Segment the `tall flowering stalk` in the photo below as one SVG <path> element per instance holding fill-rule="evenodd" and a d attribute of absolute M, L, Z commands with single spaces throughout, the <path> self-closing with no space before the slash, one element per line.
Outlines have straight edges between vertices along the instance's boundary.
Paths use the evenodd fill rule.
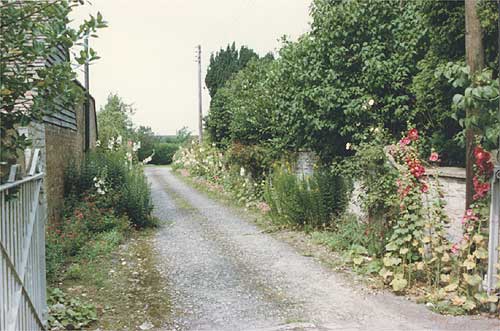
<path fill-rule="evenodd" d="M 385 279 L 398 292 L 411 285 L 417 274 L 427 270 L 429 284 L 438 284 L 440 271 L 445 263 L 449 262 L 450 258 L 446 251 L 447 243 L 444 233 L 444 225 L 446 218 L 442 210 L 443 204 L 437 178 L 431 182 L 426 174 L 424 163 L 420 158 L 418 146 L 419 136 L 417 129 L 413 128 L 395 145 L 390 148 L 389 152 L 399 170 L 400 174 L 396 182 L 400 201 L 399 214 L 395 224 L 393 233 L 386 247 L 386 253 L 383 260 L 384 266 L 380 273 Z M 439 161 L 439 155 L 433 151 L 429 158 L 431 162 Z"/>

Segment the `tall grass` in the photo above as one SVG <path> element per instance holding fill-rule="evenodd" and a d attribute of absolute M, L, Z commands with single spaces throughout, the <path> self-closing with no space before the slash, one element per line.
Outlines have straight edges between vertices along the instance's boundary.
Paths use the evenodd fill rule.
<path fill-rule="evenodd" d="M 349 186 L 341 176 L 335 174 L 328 169 L 319 169 L 312 176 L 304 178 L 300 178 L 290 171 L 283 167 L 276 167 L 269 179 L 264 193 L 264 197 L 271 209 L 270 215 L 274 221 L 288 225 L 300 226 L 308 228 L 329 227 L 335 216 L 342 213 L 345 209 L 347 204 L 349 192 Z"/>

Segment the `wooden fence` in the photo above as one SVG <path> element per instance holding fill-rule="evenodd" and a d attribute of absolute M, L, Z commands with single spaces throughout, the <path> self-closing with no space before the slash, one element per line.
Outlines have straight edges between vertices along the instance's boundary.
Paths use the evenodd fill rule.
<path fill-rule="evenodd" d="M 46 212 L 41 200 L 43 173 L 37 173 L 37 165 L 40 151 L 36 151 L 28 177 L 19 180 L 15 180 L 15 175 L 10 177 L 10 181 L 0 186 L 0 221 L 0 330 L 45 330 L 45 324 L 47 311 L 46 300 L 45 257 L 45 226 Z"/>

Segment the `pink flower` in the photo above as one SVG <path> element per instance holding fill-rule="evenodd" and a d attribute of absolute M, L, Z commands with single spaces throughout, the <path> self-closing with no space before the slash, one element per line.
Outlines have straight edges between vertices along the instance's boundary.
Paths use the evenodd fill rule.
<path fill-rule="evenodd" d="M 402 138 L 399 142 L 401 146 L 405 146 L 410 144 L 411 142 L 411 140 L 407 137 L 403 137 L 405 138 Z"/>
<path fill-rule="evenodd" d="M 422 183 L 421 190 L 422 193 L 427 193 L 429 189 L 429 187 L 427 183 Z"/>
<path fill-rule="evenodd" d="M 264 202 L 260 202 L 257 207 L 262 211 L 260 212 L 266 213 L 270 211 L 271 210 L 270 206 L 266 203 Z"/>
<path fill-rule="evenodd" d="M 410 140 L 415 141 L 419 139 L 418 130 L 416 128 L 412 128 L 411 131 L 410 129 L 407 136 Z"/>
<path fill-rule="evenodd" d="M 451 252 L 454 254 L 457 254 L 459 251 L 459 246 L 456 242 L 455 244 L 453 244 L 451 248 Z"/>
<path fill-rule="evenodd" d="M 439 154 L 436 152 L 432 152 L 429 158 L 429 161 L 434 162 L 440 161 L 439 160 Z"/>

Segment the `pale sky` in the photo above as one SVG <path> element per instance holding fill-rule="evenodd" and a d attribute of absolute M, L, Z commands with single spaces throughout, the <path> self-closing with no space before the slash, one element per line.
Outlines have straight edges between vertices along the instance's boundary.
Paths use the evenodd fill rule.
<path fill-rule="evenodd" d="M 156 134 L 173 134 L 183 126 L 187 126 L 193 133 L 197 134 L 197 65 L 195 61 L 195 45 L 202 44 L 202 77 L 203 81 L 211 53 L 233 41 L 239 46 L 247 45 L 261 55 L 279 49 L 279 37 L 286 35 L 294 40 L 309 29 L 309 7 L 312 0 L 92 0 L 92 4 L 80 8 L 74 15 L 77 20 L 91 13 L 101 12 L 109 24 L 108 28 L 99 31 L 99 38 L 92 41 L 92 46 L 101 57 L 91 68 L 90 91 L 96 100 L 98 108 L 104 104 L 109 93 L 116 92 L 128 103 L 133 103 L 138 112 L 134 116 L 134 124 L 150 126 Z M 209 100 L 208 90 L 203 90 L 203 106 L 204 114 L 208 112 Z"/>

